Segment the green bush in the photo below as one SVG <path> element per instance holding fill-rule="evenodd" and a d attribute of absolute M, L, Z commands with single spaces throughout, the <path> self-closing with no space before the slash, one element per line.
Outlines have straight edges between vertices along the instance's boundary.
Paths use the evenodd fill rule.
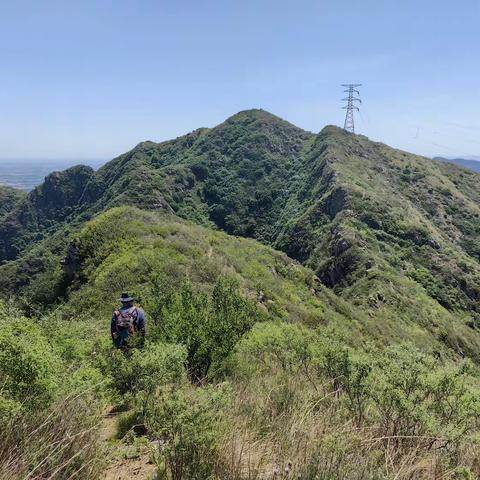
<path fill-rule="evenodd" d="M 45 408 L 54 399 L 62 374 L 62 367 L 59 357 L 53 352 L 52 348 L 39 325 L 34 321 L 21 316 L 4 304 L 0 302 L 0 309 L 4 314 L 0 321 L 0 393 L 3 398 L 2 405 L 10 405 L 9 412 L 13 409 L 13 402 L 17 402 L 19 408 L 26 409 L 33 409 L 37 407 Z"/>
<path fill-rule="evenodd" d="M 371 396 L 374 401 L 385 434 L 400 439 L 397 441 L 413 436 L 425 436 L 430 447 L 439 443 L 444 446 L 457 443 L 473 429 L 480 414 L 480 402 L 476 393 L 468 386 L 469 365 L 465 364 L 449 369 L 442 369 L 437 366 L 432 358 L 419 352 L 409 345 L 388 347 L 375 363 L 371 385 Z"/>
<path fill-rule="evenodd" d="M 187 352 L 187 364 L 190 378 L 194 381 L 199 382 L 203 381 L 213 365 L 214 372 L 222 367 L 222 363 L 228 356 L 240 338 L 257 322 L 262 320 L 264 316 L 257 308 L 254 303 L 246 299 L 239 293 L 238 286 L 231 280 L 220 278 L 217 282 L 211 294 L 195 293 L 190 283 L 185 281 L 178 289 L 164 289 L 158 296 L 152 291 L 152 296 L 156 301 L 152 308 L 152 317 L 159 319 L 151 334 L 154 338 L 159 337 L 169 342 L 185 345 Z"/>
<path fill-rule="evenodd" d="M 259 367 L 269 370 L 273 368 L 279 368 L 288 373 L 304 372 L 307 376 L 311 376 L 311 370 L 314 366 L 318 357 L 321 340 L 319 336 L 310 329 L 299 324 L 265 322 L 256 325 L 252 330 L 239 344 L 236 350 L 239 373 L 253 375 Z"/>
<path fill-rule="evenodd" d="M 252 379 L 258 369 L 258 365 L 270 371 L 275 368 L 280 368 L 283 373 L 289 375 L 302 375 L 313 387 L 317 393 L 321 379 L 328 380 L 322 384 L 332 386 L 327 394 L 345 394 L 347 406 L 358 422 L 362 422 L 368 401 L 370 367 L 368 359 L 363 360 L 358 358 L 353 359 L 346 348 L 329 339 L 323 337 L 305 326 L 294 324 L 278 324 L 266 322 L 255 326 L 253 330 L 240 343 L 237 349 L 237 373 Z"/>
<path fill-rule="evenodd" d="M 211 478 L 217 459 L 218 445 L 226 425 L 224 409 L 228 404 L 231 396 L 230 389 L 227 384 L 198 388 L 188 385 L 173 391 L 165 390 L 154 400 L 150 402 L 146 414 L 147 429 L 160 441 L 156 457 L 160 479 L 185 480 L 203 480 Z"/>
<path fill-rule="evenodd" d="M 22 402 L 18 401 L 11 398 L 0 395 L 0 427 L 4 428 L 3 427 L 14 419 L 18 417 L 22 412 Z"/>
<path fill-rule="evenodd" d="M 184 378 L 186 357 L 185 348 L 180 345 L 175 345 L 163 343 L 147 343 L 143 350 L 133 350 L 129 356 L 118 350 L 112 350 L 107 363 L 107 371 L 111 377 L 113 386 L 119 393 L 124 394 L 129 392 L 134 394 L 139 392 L 150 393 L 157 387 L 167 384 L 180 382 Z"/>
<path fill-rule="evenodd" d="M 346 397 L 347 408 L 354 417 L 357 423 L 361 423 L 364 418 L 366 408 L 369 401 L 370 393 L 370 374 L 371 368 L 368 359 L 353 358 L 347 349 L 339 346 L 329 345 L 323 353 L 319 369 L 330 382 L 332 386 L 331 393 L 338 394 L 344 393 Z"/>

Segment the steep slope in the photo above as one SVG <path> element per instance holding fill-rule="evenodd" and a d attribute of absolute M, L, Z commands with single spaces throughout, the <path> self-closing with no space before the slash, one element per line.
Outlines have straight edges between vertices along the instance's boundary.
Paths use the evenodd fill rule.
<path fill-rule="evenodd" d="M 172 211 L 181 216 L 205 224 L 214 225 L 232 234 L 255 237 L 267 241 L 272 241 L 275 235 L 272 226 L 280 216 L 289 195 L 291 180 L 309 142 L 313 140 L 314 136 L 262 110 L 252 110 L 239 113 L 213 129 L 201 129 L 172 141 L 162 143 L 144 142 L 131 151 L 108 164 L 98 172 L 101 183 L 106 187 L 100 202 L 94 207 L 98 210 L 127 203 L 144 208 Z"/>
<path fill-rule="evenodd" d="M 44 182 L 27 195 L 20 201 L 5 215 L 0 224 L 0 261 L 13 260 L 28 247 L 50 233 L 55 232 L 62 223 L 72 220 L 99 197 L 102 190 L 97 185 L 95 172 L 91 167 L 83 166 L 76 166 L 61 172 L 54 172 L 47 176 Z"/>
<path fill-rule="evenodd" d="M 237 114 L 213 129 L 201 129 L 171 141 L 161 143 L 145 142 L 94 172 L 86 167 L 77 167 L 49 177 L 0 222 L 0 258 L 8 262 L 0 268 L 4 278 L 28 272 L 24 284 L 45 270 L 45 264 L 32 265 L 34 257 L 53 258 L 67 248 L 67 241 L 86 219 L 113 206 L 132 205 L 146 209 L 175 213 L 184 218 L 237 235 L 251 237 L 273 246 L 313 269 L 324 284 L 368 312 L 375 328 L 389 338 L 408 330 L 410 336 L 428 334 L 451 346 L 457 353 L 475 356 L 479 350 L 477 328 L 480 306 L 480 174 L 390 148 L 335 127 L 326 127 L 317 135 L 306 132 L 262 110 L 250 110 Z M 43 290 L 61 291 L 60 275 L 55 274 L 53 288 L 43 285 Z"/>
<path fill-rule="evenodd" d="M 0 339 L 2 392 L 0 406 L 2 429 L 0 470 L 5 478 L 76 476 L 87 479 L 141 477 L 150 457 L 149 473 L 171 478 L 181 468 L 183 478 L 273 478 L 283 469 L 285 477 L 342 479 L 427 480 L 434 474 L 446 478 L 479 476 L 477 431 L 479 418 L 478 369 L 463 361 L 427 328 L 402 321 L 391 322 L 389 332 L 361 307 L 347 302 L 317 280 L 313 271 L 257 240 L 237 237 L 183 220 L 179 216 L 125 207 L 112 208 L 87 222 L 75 234 L 64 263 L 68 299 L 52 312 L 40 311 L 38 318 L 25 318 L 8 303 L 0 302 L 4 311 Z M 142 349 L 133 348 L 135 336 L 126 355 L 112 348 L 109 336 L 110 317 L 120 291 L 129 288 L 147 314 L 147 339 Z M 474 343 L 475 333 L 445 311 L 437 316 L 438 327 L 462 332 Z M 422 352 L 409 342 L 388 346 L 408 338 L 422 348 Z M 99 430 L 101 413 L 110 412 Z M 427 310 L 434 301 L 425 296 Z"/>
<path fill-rule="evenodd" d="M 477 329 L 480 283 L 478 248 L 480 229 L 478 196 L 480 177 L 475 173 L 439 165 L 430 160 L 393 149 L 360 136 L 355 136 L 333 127 L 326 127 L 318 137 L 311 153 L 313 171 L 322 171 L 318 176 L 314 173 L 303 191 L 310 205 L 301 216 L 286 215 L 293 219 L 278 246 L 296 258 L 296 250 L 301 251 L 307 264 L 314 268 L 323 281 L 377 318 L 379 328 L 389 329 L 393 321 L 401 321 L 411 325 L 412 332 L 420 327 L 430 329 L 438 338 L 442 338 L 458 352 L 476 355 L 477 347 L 468 343 L 457 330 L 454 335 L 437 328 L 436 316 L 446 309 L 454 313 L 473 329 Z M 325 190 L 325 179 L 329 176 L 332 180 Z M 298 197 L 291 202 L 298 210 Z M 300 249 L 309 247 L 306 253 Z"/>
<path fill-rule="evenodd" d="M 12 211 L 26 194 L 21 190 L 6 186 L 0 185 L 0 218 L 5 215 L 6 215 Z"/>
<path fill-rule="evenodd" d="M 273 319 L 302 324 L 324 332 L 334 332 L 335 336 L 356 347 L 371 342 L 379 346 L 409 340 L 430 353 L 435 352 L 445 358 L 456 357 L 442 338 L 435 334 L 436 330 L 444 332 L 451 340 L 461 335 L 473 351 L 480 351 L 480 340 L 477 334 L 444 309 L 435 307 L 434 302 L 421 292 L 416 292 L 421 310 L 414 313 L 421 318 L 428 318 L 429 313 L 436 324 L 434 329 L 426 325 L 415 325 L 415 321 L 398 321 L 385 317 L 378 326 L 378 319 L 367 313 L 363 305 L 357 306 L 352 302 L 346 302 L 320 283 L 313 272 L 285 255 L 253 240 L 230 236 L 183 220 L 174 215 L 149 212 L 130 207 L 112 208 L 86 224 L 72 244 L 65 262 L 66 282 L 69 286 L 69 299 L 63 310 L 64 318 L 70 318 L 80 311 L 106 320 L 97 326 L 104 332 L 119 291 L 132 290 L 151 316 L 155 316 L 150 304 L 167 285 L 180 289 L 181 282 L 187 277 L 196 290 L 211 290 L 219 277 L 224 276 L 236 280 L 246 297 L 256 302 Z"/>
<path fill-rule="evenodd" d="M 318 270 L 325 282 L 333 286 L 355 281 L 361 267 L 387 262 L 390 267 L 419 281 L 421 273 L 409 270 L 422 267 L 427 271 L 425 281 L 436 282 L 440 285 L 429 285 L 431 295 L 448 308 L 477 309 L 480 291 L 479 274 L 480 207 L 478 203 L 480 176 L 472 172 L 437 164 L 424 158 L 405 153 L 368 140 L 364 137 L 350 135 L 339 129 L 330 128 L 318 136 L 320 153 L 315 162 L 324 162 L 335 178 L 336 194 L 340 201 L 335 208 L 339 210 L 330 228 L 335 228 L 327 243 L 317 244 L 308 257 L 308 263 Z M 317 209 L 331 201 L 328 197 L 317 205 Z M 350 246 L 358 251 L 352 259 Z"/>

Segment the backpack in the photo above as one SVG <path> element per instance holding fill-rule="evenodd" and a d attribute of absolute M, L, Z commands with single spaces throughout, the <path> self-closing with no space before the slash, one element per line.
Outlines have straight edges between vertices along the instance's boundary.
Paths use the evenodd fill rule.
<path fill-rule="evenodd" d="M 132 307 L 124 311 L 120 310 L 116 310 L 114 313 L 116 322 L 117 329 L 128 329 L 129 333 L 133 333 L 135 325 L 135 320 L 136 322 L 138 316 L 138 312 L 136 307 Z"/>

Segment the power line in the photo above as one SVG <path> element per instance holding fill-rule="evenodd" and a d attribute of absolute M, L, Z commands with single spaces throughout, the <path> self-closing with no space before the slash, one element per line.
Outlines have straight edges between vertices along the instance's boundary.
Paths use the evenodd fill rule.
<path fill-rule="evenodd" d="M 418 138 L 420 132 L 424 132 L 435 135 L 439 135 L 443 137 L 447 136 L 449 132 L 442 131 L 437 130 L 433 130 L 429 128 L 425 128 L 422 124 L 422 126 L 418 125 L 411 125 L 412 128 L 416 128 L 417 133 L 416 134 L 413 138 Z M 465 142 L 470 143 L 477 145 L 480 145 L 480 141 L 471 139 L 472 138 L 463 138 L 462 137 L 461 142 Z M 435 125 L 431 124 L 427 124 L 427 126 L 431 126 L 435 128 Z M 442 124 L 447 125 L 449 124 L 454 125 L 451 123 L 447 122 Z"/>
<path fill-rule="evenodd" d="M 455 127 L 466 130 L 471 130 L 476 132 L 480 132 L 480 128 L 475 126 L 469 125 L 465 125 L 453 122 L 442 122 L 446 125 L 454 126 Z"/>
<path fill-rule="evenodd" d="M 360 98 L 356 97 L 355 98 L 355 94 L 360 95 L 359 91 L 355 89 L 363 84 L 343 84 L 340 86 L 348 88 L 343 92 L 348 92 L 348 96 L 341 101 L 346 101 L 347 105 L 343 106 L 342 109 L 346 109 L 346 115 L 344 125 L 344 129 L 352 133 L 355 133 L 353 111 L 356 110 L 359 112 L 359 108 L 353 103 L 356 101 L 361 102 Z"/>

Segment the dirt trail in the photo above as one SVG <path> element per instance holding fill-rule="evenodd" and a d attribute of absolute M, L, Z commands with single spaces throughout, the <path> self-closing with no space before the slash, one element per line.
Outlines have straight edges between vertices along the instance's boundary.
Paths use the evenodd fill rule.
<path fill-rule="evenodd" d="M 150 462 L 150 456 L 147 449 L 145 448 L 131 456 L 131 449 L 120 440 L 116 438 L 118 415 L 110 409 L 105 414 L 102 422 L 102 426 L 100 430 L 100 438 L 106 449 L 109 453 L 109 456 L 112 460 L 104 472 L 101 478 L 104 480 L 127 480 L 131 479 L 142 480 L 154 480 L 156 469 L 155 465 Z"/>
<path fill-rule="evenodd" d="M 149 455 L 144 455 L 137 459 L 124 460 L 110 466 L 104 473 L 103 480 L 126 480 L 134 478 L 140 480 L 151 480 L 155 478 L 155 466 L 149 462 Z"/>

